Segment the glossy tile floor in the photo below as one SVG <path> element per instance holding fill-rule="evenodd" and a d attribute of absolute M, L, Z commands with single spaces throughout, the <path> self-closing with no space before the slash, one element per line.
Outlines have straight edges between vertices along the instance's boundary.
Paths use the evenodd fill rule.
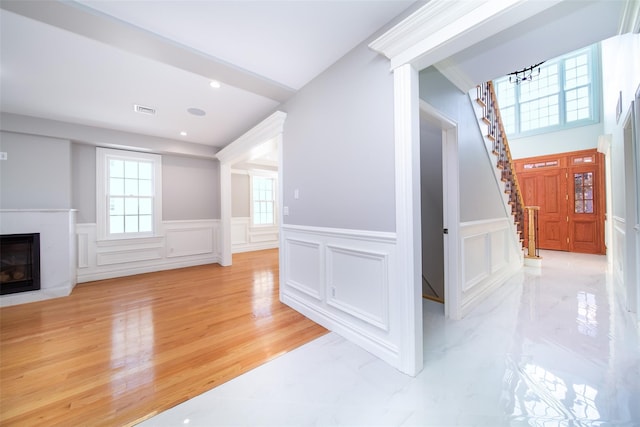
<path fill-rule="evenodd" d="M 353 426 L 640 426 L 640 349 L 637 331 L 630 315 L 623 310 L 614 296 L 605 257 L 544 251 L 542 272 L 527 269 L 509 280 L 496 294 L 461 321 L 445 320 L 441 304 L 424 300 L 424 370 L 415 378 L 406 376 L 332 332 L 252 371 L 146 421 L 140 426 L 217 426 L 221 425 L 326 426 L 340 425 Z"/>

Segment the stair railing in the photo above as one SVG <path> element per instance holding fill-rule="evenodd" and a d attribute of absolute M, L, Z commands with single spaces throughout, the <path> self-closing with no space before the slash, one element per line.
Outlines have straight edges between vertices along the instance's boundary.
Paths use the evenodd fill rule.
<path fill-rule="evenodd" d="M 492 83 L 490 81 L 477 86 L 477 98 L 483 109 L 483 121 L 488 125 L 488 136 L 492 143 L 492 153 L 497 156 L 497 166 L 501 171 L 501 178 L 505 185 L 505 192 L 509 198 L 509 203 L 521 244 L 524 248 L 524 202 L 523 198 L 515 171 L 512 157 L 498 106 L 496 94 Z"/>

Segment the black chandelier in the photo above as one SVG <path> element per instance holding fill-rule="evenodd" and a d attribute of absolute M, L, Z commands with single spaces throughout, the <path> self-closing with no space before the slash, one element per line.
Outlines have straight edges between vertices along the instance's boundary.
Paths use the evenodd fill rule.
<path fill-rule="evenodd" d="M 540 73 L 540 67 L 545 61 L 536 64 L 518 71 L 513 72 L 508 74 L 509 78 L 509 82 L 519 85 L 521 82 L 530 81 L 535 77 L 537 77 Z"/>

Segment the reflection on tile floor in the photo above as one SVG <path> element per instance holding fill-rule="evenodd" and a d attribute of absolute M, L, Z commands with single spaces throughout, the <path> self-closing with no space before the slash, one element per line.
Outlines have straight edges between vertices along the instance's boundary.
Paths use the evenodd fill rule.
<path fill-rule="evenodd" d="M 398 426 L 640 426 L 640 349 L 637 331 L 630 315 L 624 311 L 612 293 L 612 283 L 606 271 L 606 257 L 543 251 L 543 271 L 527 270 L 514 276 L 488 300 L 461 321 L 445 320 L 442 305 L 424 300 L 425 367 L 415 379 L 402 374 L 360 348 L 331 333 L 231 381 L 148 420 L 140 426 L 205 426 L 236 425 Z"/>

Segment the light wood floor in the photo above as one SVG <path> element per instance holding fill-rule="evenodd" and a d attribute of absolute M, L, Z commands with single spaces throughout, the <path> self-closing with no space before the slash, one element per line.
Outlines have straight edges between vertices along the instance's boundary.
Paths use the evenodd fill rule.
<path fill-rule="evenodd" d="M 271 250 L 235 255 L 233 267 L 221 267 L 216 264 L 79 284 L 69 297 L 0 309 L 0 425 L 43 426 L 132 425 L 210 389 L 326 333 L 324 329 L 278 301 L 278 251 Z"/>

